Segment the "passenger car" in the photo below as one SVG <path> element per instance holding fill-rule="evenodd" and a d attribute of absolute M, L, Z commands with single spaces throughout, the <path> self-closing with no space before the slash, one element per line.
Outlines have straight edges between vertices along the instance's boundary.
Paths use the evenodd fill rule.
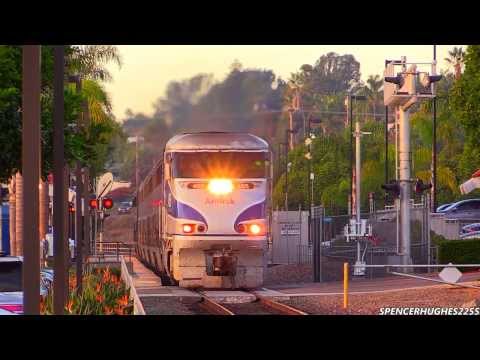
<path fill-rule="evenodd" d="M 436 212 L 439 213 L 443 212 L 447 208 L 451 205 L 453 204 L 451 203 L 447 203 L 449 204 L 444 204 L 438 207 L 437 206 Z"/>
<path fill-rule="evenodd" d="M 0 257 L 0 315 L 14 315 L 23 313 L 22 271 L 23 257 L 17 257 L 10 256 L 6 257 Z M 47 294 L 53 283 L 53 270 L 49 269 L 43 269 L 40 273 L 40 296 L 45 297 Z"/>
<path fill-rule="evenodd" d="M 130 213 L 130 212 L 132 208 L 131 202 L 121 202 L 117 210 L 118 214 L 126 214 Z"/>
<path fill-rule="evenodd" d="M 460 232 L 460 238 L 463 239 L 476 239 L 480 238 L 480 223 L 472 223 L 474 224 L 470 224 L 463 226 Z"/>
<path fill-rule="evenodd" d="M 440 212 L 446 215 L 444 216 L 450 219 L 480 219 L 480 199 L 468 199 L 466 200 L 458 201 L 445 208 Z"/>

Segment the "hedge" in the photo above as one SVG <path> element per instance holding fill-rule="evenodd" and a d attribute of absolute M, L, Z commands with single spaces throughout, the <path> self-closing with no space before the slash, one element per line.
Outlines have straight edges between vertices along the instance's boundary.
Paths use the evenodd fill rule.
<path fill-rule="evenodd" d="M 444 237 L 433 233 L 432 242 L 438 246 L 438 263 L 443 264 L 453 263 L 454 264 L 480 264 L 480 239 L 450 240 L 445 239 Z M 463 271 L 472 270 L 472 268 L 464 268 Z"/>

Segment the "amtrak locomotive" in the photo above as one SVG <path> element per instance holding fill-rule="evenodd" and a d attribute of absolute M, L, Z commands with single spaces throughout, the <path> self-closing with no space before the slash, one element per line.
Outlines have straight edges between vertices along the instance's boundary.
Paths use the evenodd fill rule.
<path fill-rule="evenodd" d="M 245 133 L 209 132 L 177 135 L 167 142 L 163 156 L 139 187 L 136 197 L 138 212 L 135 233 L 138 254 L 141 260 L 160 274 L 164 282 L 184 287 L 221 288 L 255 288 L 262 285 L 266 266 L 266 251 L 270 237 L 271 205 L 271 153 L 268 143 L 259 137 Z"/>

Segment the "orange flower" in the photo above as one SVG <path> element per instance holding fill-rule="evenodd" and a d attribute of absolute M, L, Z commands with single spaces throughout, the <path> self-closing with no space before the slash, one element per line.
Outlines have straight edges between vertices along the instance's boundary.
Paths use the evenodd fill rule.
<path fill-rule="evenodd" d="M 70 313 L 72 313 L 73 301 L 74 300 L 69 300 L 66 306 L 66 310 Z"/>
<path fill-rule="evenodd" d="M 124 306 L 128 305 L 129 300 L 127 295 L 122 296 L 120 299 L 117 299 L 117 303 L 122 306 Z"/>
<path fill-rule="evenodd" d="M 99 302 L 103 302 L 104 300 L 104 298 L 102 294 L 97 294 L 96 296 L 96 300 Z"/>
<path fill-rule="evenodd" d="M 118 306 L 114 308 L 115 314 L 119 315 L 123 315 L 123 307 L 119 306 Z"/>
<path fill-rule="evenodd" d="M 107 306 L 104 306 L 104 311 L 106 315 L 110 315 L 113 314 L 113 309 Z"/>
<path fill-rule="evenodd" d="M 95 287 L 96 292 L 100 292 L 101 290 L 101 283 L 97 283 L 96 288 Z"/>

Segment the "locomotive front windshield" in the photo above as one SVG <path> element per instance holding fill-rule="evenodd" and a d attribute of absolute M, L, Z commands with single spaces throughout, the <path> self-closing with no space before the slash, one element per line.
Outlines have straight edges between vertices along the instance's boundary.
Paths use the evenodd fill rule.
<path fill-rule="evenodd" d="M 185 152 L 172 153 L 172 175 L 176 178 L 229 178 L 233 179 L 250 178 L 265 178 L 267 174 L 268 157 L 268 153 L 264 152 L 195 152 L 193 153 Z"/>

